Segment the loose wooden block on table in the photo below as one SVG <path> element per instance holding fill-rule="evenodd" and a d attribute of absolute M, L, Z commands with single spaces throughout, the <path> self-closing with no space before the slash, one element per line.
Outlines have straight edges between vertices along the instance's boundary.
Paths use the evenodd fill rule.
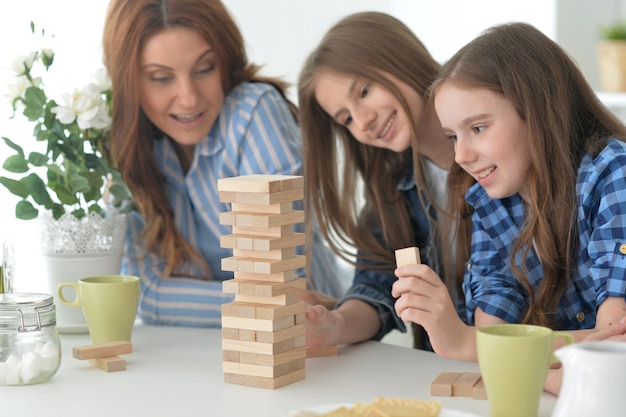
<path fill-rule="evenodd" d="M 126 367 L 126 360 L 118 356 L 111 356 L 113 357 L 93 358 L 88 360 L 90 364 L 99 368 L 107 372 L 125 371 Z"/>
<path fill-rule="evenodd" d="M 234 177 L 224 178 L 218 180 L 218 191 L 238 191 L 254 193 L 273 193 L 277 192 L 303 188 L 304 186 L 304 178 L 301 176 L 275 174 L 251 174 Z"/>
<path fill-rule="evenodd" d="M 395 255 L 398 268 L 399 267 L 407 265 L 420 264 L 421 262 L 419 251 L 419 248 L 415 247 L 410 247 L 406 248 L 395 250 Z"/>
<path fill-rule="evenodd" d="M 456 379 L 460 376 L 460 373 L 447 372 L 443 372 L 431 383 L 430 394 L 434 396 L 452 396 L 452 385 Z"/>
<path fill-rule="evenodd" d="M 478 382 L 473 386 L 472 396 L 474 399 L 487 400 L 487 395 L 483 380 L 481 377 Z"/>
<path fill-rule="evenodd" d="M 453 382 L 452 387 L 452 396 L 467 397 L 473 397 L 473 388 L 476 383 L 481 379 L 481 375 L 478 373 L 461 373 L 457 379 Z"/>
<path fill-rule="evenodd" d="M 75 347 L 73 349 L 73 357 L 80 360 L 109 357 L 132 353 L 132 343 L 128 341 L 117 341 L 113 342 Z"/>
<path fill-rule="evenodd" d="M 431 396 L 447 396 L 468 397 L 476 399 L 486 399 L 486 394 L 480 373 L 466 373 L 442 372 L 431 384 Z"/>

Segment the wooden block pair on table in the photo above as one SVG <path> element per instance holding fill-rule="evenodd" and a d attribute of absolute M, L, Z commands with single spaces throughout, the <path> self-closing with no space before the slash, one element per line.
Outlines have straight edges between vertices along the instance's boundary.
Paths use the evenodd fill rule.
<path fill-rule="evenodd" d="M 90 364 L 108 372 L 122 371 L 126 369 L 126 360 L 118 355 L 120 355 L 132 353 L 132 346 L 131 342 L 125 341 L 117 341 L 115 342 L 82 346 L 73 348 L 73 357 L 80 360 L 88 360 Z"/>
<path fill-rule="evenodd" d="M 487 399 L 485 387 L 480 373 L 467 373 L 443 372 L 431 383 L 431 396 L 447 396 L 466 397 L 485 400 Z"/>
<path fill-rule="evenodd" d="M 230 203 L 233 211 L 220 213 L 220 224 L 232 226 L 232 234 L 221 236 L 220 247 L 233 249 L 233 256 L 222 259 L 221 270 L 234 272 L 234 279 L 223 281 L 223 292 L 235 294 L 235 301 L 222 305 L 222 334 L 223 368 L 226 382 L 269 389 L 274 389 L 305 379 L 305 358 L 337 354 L 336 346 L 308 350 L 305 344 L 305 302 L 297 300 L 296 291 L 306 289 L 306 278 L 297 278 L 296 270 L 306 267 L 306 256 L 296 254 L 296 247 L 306 245 L 305 233 L 295 233 L 294 226 L 305 221 L 304 211 L 293 209 L 293 203 L 304 198 L 304 180 L 302 176 L 254 174 L 217 180 L 220 202 Z"/>

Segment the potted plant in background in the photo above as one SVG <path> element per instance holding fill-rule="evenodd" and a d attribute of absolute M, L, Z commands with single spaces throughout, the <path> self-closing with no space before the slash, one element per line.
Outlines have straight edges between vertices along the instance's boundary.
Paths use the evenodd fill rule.
<path fill-rule="evenodd" d="M 598 62 L 601 87 L 603 91 L 618 92 L 626 91 L 626 21 L 618 21 L 613 24 L 600 27 L 600 39 L 597 50 L 598 54 Z"/>
<path fill-rule="evenodd" d="M 45 292 L 55 295 L 58 282 L 77 280 L 88 275 L 118 274 L 120 270 L 126 222 L 125 213 L 131 206 L 128 191 L 122 182 L 120 174 L 109 163 L 105 146 L 111 122 L 110 111 L 111 94 L 109 78 L 104 70 L 98 72 L 93 83 L 63 94 L 61 102 L 49 97 L 46 91 L 45 77 L 55 58 L 53 50 L 43 48 L 16 59 L 14 66 L 15 74 L 12 92 L 13 117 L 23 115 L 33 126 L 32 141 L 21 138 L 14 140 L 2 136 L 2 140 L 13 152 L 1 166 L 8 174 L 0 177 L 0 183 L 19 199 L 15 208 L 16 217 L 23 220 L 38 219 L 40 223 L 41 245 L 47 276 Z M 57 305 L 58 331 L 75 332 L 88 331 L 81 310 Z M 35 27 L 31 22 L 31 29 L 35 34 Z"/>

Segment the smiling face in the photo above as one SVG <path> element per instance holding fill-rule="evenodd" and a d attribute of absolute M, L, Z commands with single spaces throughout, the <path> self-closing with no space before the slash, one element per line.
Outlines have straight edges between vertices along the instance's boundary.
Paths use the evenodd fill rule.
<path fill-rule="evenodd" d="M 487 89 L 462 87 L 446 81 L 439 89 L 434 100 L 436 112 L 447 136 L 455 141 L 455 160 L 461 167 L 475 178 L 486 191 L 490 197 L 495 199 L 504 198 L 519 193 L 523 198 L 527 198 L 527 181 L 530 162 L 530 150 L 527 126 L 518 114 L 511 101 Z"/>
<path fill-rule="evenodd" d="M 162 31 L 148 39 L 143 48 L 140 59 L 140 99 L 141 107 L 148 118 L 162 131 L 178 143 L 188 152 L 193 152 L 193 147 L 205 138 L 220 112 L 224 101 L 224 94 L 214 49 L 196 32 L 186 28 L 175 28 Z"/>
<path fill-rule="evenodd" d="M 400 153 L 411 147 L 411 123 L 400 102 L 390 91 L 379 84 L 367 79 L 330 71 L 320 72 L 316 77 L 315 90 L 316 100 L 324 111 L 338 124 L 347 127 L 356 140 L 363 144 L 391 150 Z M 390 75 L 386 76 L 398 87 L 409 106 L 414 120 L 418 120 L 422 107 L 422 99 L 412 88 Z"/>

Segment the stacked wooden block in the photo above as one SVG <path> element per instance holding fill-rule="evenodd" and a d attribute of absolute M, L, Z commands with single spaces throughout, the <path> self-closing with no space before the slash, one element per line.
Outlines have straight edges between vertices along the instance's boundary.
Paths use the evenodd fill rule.
<path fill-rule="evenodd" d="M 296 298 L 297 290 L 306 288 L 306 278 L 297 278 L 296 271 L 306 266 L 306 256 L 295 254 L 295 248 L 305 244 L 305 233 L 295 233 L 294 226 L 305 221 L 303 211 L 293 209 L 293 202 L 304 199 L 304 181 L 302 176 L 272 175 L 249 175 L 218 180 L 219 201 L 231 203 L 233 211 L 220 213 L 220 224 L 232 226 L 232 234 L 221 236 L 221 247 L 232 248 L 233 256 L 222 259 L 222 270 L 234 272 L 234 279 L 223 281 L 223 292 L 235 294 L 235 301 L 222 305 L 222 333 L 223 367 L 226 382 L 269 389 L 274 389 L 305 379 L 305 303 Z"/>

